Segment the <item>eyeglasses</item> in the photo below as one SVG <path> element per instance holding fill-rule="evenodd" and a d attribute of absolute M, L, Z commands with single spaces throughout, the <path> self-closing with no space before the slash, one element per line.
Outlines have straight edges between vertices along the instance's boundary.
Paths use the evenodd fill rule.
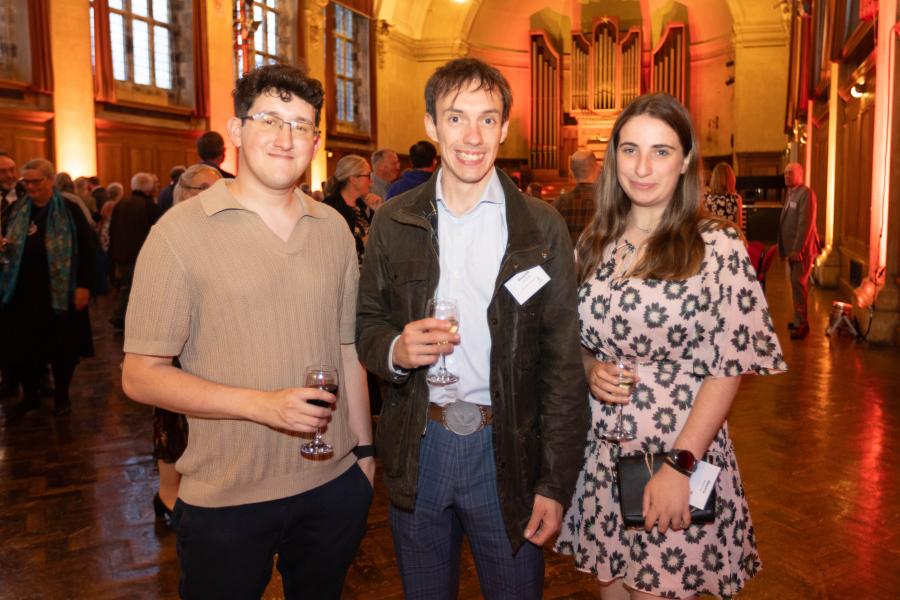
<path fill-rule="evenodd" d="M 35 179 L 21 179 L 22 183 L 27 186 L 35 186 L 40 184 L 46 180 L 46 177 Z"/>
<path fill-rule="evenodd" d="M 372 176 L 372 173 L 370 172 L 368 173 L 353 175 L 355 177 L 369 178 L 369 180 Z"/>
<path fill-rule="evenodd" d="M 276 133 L 280 132 L 284 125 L 288 125 L 294 137 L 304 140 L 312 140 L 319 136 L 320 131 L 310 123 L 305 121 L 287 121 L 275 115 L 263 112 L 260 112 L 240 118 L 242 122 L 249 119 L 256 123 L 262 129 L 267 132 Z"/>

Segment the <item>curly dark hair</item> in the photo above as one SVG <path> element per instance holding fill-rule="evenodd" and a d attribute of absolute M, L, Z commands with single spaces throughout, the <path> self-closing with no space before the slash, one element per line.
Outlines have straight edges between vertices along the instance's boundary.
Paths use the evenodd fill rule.
<path fill-rule="evenodd" d="M 494 67 L 474 58 L 460 58 L 449 62 L 437 69 L 427 82 L 425 90 L 425 97 L 426 113 L 436 120 L 436 104 L 438 99 L 449 93 L 457 94 L 467 89 L 471 85 L 477 85 L 477 89 L 491 93 L 498 92 L 502 101 L 502 122 L 508 121 L 512 100 L 512 94 L 509 84 L 504 76 Z"/>
<path fill-rule="evenodd" d="M 306 68 L 280 64 L 259 66 L 238 79 L 233 93 L 235 116 L 240 117 L 245 117 L 256 98 L 265 93 L 276 95 L 284 102 L 289 102 L 292 95 L 307 102 L 315 108 L 315 126 L 319 124 L 324 98 L 324 90 L 321 82 L 306 75 Z"/>

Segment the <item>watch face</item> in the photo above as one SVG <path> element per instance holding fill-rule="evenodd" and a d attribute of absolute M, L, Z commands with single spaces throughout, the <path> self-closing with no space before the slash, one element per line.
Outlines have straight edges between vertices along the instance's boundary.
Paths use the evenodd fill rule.
<path fill-rule="evenodd" d="M 673 458 L 676 464 L 681 468 L 687 471 L 692 472 L 694 469 L 696 460 L 693 455 L 688 451 L 682 450 L 675 453 Z"/>

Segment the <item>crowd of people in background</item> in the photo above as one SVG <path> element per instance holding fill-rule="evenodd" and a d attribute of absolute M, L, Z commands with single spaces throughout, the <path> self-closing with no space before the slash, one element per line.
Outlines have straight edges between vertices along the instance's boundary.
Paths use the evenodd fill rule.
<path fill-rule="evenodd" d="M 191 538 L 179 538 L 183 593 L 199 597 L 262 592 L 277 551 L 286 591 L 302 589 L 335 598 L 364 529 L 374 470 L 370 414 L 381 413 L 377 435 L 391 501 L 391 524 L 405 592 L 415 598 L 452 597 L 462 534 L 470 538 L 483 590 L 489 597 L 539 598 L 543 573 L 542 545 L 556 537 L 555 550 L 573 555 L 577 568 L 595 573 L 613 598 L 637 589 L 684 598 L 701 591 L 730 597 L 761 565 L 725 419 L 743 373 L 773 374 L 786 369 L 761 290 L 746 269 L 743 206 L 730 165 L 716 164 L 700 211 L 702 181 L 695 134 L 684 106 L 661 93 L 636 99 L 617 119 L 603 166 L 593 152 L 579 149 L 569 160 L 574 187 L 548 203 L 539 183 L 510 177 L 494 165 L 508 125 L 511 91 L 499 71 L 479 61 L 461 58 L 437 70 L 426 88 L 426 134 L 401 157 L 393 148 L 339 158 L 322 190 L 311 191 L 306 170 L 317 147 L 322 85 L 290 67 L 265 66 L 239 80 L 228 138 L 239 150 L 237 177 L 222 169 L 227 150 L 222 134 L 210 131 L 197 138 L 198 164 L 173 166 L 163 186 L 154 173 L 136 172 L 126 184 L 64 174 L 43 158 L 17 165 L 13 156 L 0 151 L 0 330 L 10 343 L 0 344 L 2 393 L 22 397 L 6 414 L 12 420 L 41 409 L 41 389 L 53 389 L 53 415 L 72 411 L 69 387 L 79 359 L 93 356 L 90 299 L 116 291 L 109 324 L 125 334 L 124 386 L 129 397 L 154 406 L 153 454 L 161 475 L 153 509 L 176 528 L 191 513 Z M 806 293 L 815 240 L 813 205 L 798 165 L 789 165 L 784 178 L 789 190 L 777 248 L 790 263 L 795 311 L 791 338 L 807 336 Z M 667 468 L 650 478 L 646 527 L 625 529 L 610 480 L 621 454 L 668 451 Z M 698 544 L 706 529 L 691 522 L 685 475 L 700 457 L 721 468 L 719 529 Z M 282 432 L 309 433 L 328 424 L 338 459 L 324 466 L 305 462 Z M 340 365 L 341 391 L 308 388 L 283 363 L 287 355 L 292 363 Z M 468 345 L 453 328 L 424 314 L 426 296 L 456 297 Z M 434 387 L 427 378 L 430 366 L 447 356 L 463 378 L 459 386 Z M 319 521 L 309 505 L 330 515 L 332 525 L 293 547 L 284 538 Z M 512 293 L 497 295 L 494 282 L 539 277 L 533 288 L 506 285 Z M 619 425 L 633 438 L 605 437 L 629 401 L 633 408 Z M 447 406 L 474 405 L 474 412 L 450 418 Z M 619 362 L 628 354 L 638 356 L 628 371 Z M 313 341 L 298 334 L 298 327 L 317 332 Z M 464 469 L 448 458 L 470 456 Z"/>

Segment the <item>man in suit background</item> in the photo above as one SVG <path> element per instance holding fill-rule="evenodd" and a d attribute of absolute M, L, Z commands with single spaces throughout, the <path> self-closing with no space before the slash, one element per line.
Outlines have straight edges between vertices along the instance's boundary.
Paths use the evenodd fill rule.
<path fill-rule="evenodd" d="M 784 177 L 788 193 L 780 218 L 778 237 L 778 249 L 782 259 L 787 258 L 790 268 L 790 279 L 794 310 L 793 322 L 789 323 L 791 339 L 802 339 L 808 336 L 809 332 L 807 309 L 808 283 L 813 260 L 818 253 L 818 238 L 816 226 L 816 198 L 814 192 L 803 184 L 804 172 L 802 165 L 790 162 L 785 168 Z"/>

